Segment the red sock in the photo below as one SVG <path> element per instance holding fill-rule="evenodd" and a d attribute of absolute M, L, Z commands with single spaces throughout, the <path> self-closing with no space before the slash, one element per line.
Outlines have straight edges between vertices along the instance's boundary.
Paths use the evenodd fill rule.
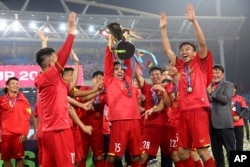
<path fill-rule="evenodd" d="M 110 163 L 107 159 L 104 163 L 104 167 L 114 167 L 113 163 Z"/>
<path fill-rule="evenodd" d="M 184 167 L 184 166 L 181 160 L 180 161 L 174 162 L 175 166 L 176 167 Z"/>
<path fill-rule="evenodd" d="M 141 167 L 141 166 L 140 162 L 131 162 L 131 167 Z"/>
<path fill-rule="evenodd" d="M 198 167 L 203 167 L 203 165 L 201 161 L 202 160 L 197 160 L 199 161 L 195 161 L 195 166 Z"/>
<path fill-rule="evenodd" d="M 211 157 L 206 161 L 204 163 L 204 167 L 216 167 L 214 159 Z"/>
<path fill-rule="evenodd" d="M 148 165 L 149 158 L 147 158 L 144 164 L 141 164 L 141 167 L 147 167 L 147 163 Z"/>
<path fill-rule="evenodd" d="M 94 162 L 94 166 L 97 167 L 103 167 L 104 165 L 104 161 L 102 160 L 95 160 Z"/>
<path fill-rule="evenodd" d="M 192 157 L 190 155 L 189 158 L 185 160 L 182 161 L 183 166 L 188 167 L 195 167 L 195 163 Z"/>
<path fill-rule="evenodd" d="M 79 163 L 78 167 L 86 167 L 86 159 L 82 159 Z"/>

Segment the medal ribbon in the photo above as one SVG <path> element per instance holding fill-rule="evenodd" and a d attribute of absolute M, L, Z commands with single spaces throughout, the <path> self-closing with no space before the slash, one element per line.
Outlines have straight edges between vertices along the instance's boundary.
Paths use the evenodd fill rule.
<path fill-rule="evenodd" d="M 18 94 L 15 98 L 13 104 L 12 103 L 10 96 L 8 94 L 8 101 L 10 106 L 13 107 L 16 103 L 18 98 Z"/>
<path fill-rule="evenodd" d="M 192 88 L 191 79 L 190 70 L 189 66 L 185 66 L 184 69 L 184 71 L 186 75 L 186 80 L 188 84 L 188 88 Z"/>
<path fill-rule="evenodd" d="M 157 106 L 159 100 L 155 90 L 154 90 L 151 88 L 152 95 L 154 106 Z"/>
<path fill-rule="evenodd" d="M 127 94 L 130 98 L 132 96 L 132 92 L 130 88 L 129 84 L 127 80 L 125 80 L 125 85 L 127 89 L 128 93 L 127 91 Z"/>
<path fill-rule="evenodd" d="M 93 106 L 96 112 L 98 111 L 99 107 L 98 108 L 99 102 L 99 96 L 98 94 L 95 98 L 94 103 L 93 101 Z"/>
<path fill-rule="evenodd" d="M 178 101 L 177 100 L 177 96 L 178 90 L 179 81 L 175 84 L 174 82 L 173 85 L 172 89 L 173 97 L 174 102 Z"/>

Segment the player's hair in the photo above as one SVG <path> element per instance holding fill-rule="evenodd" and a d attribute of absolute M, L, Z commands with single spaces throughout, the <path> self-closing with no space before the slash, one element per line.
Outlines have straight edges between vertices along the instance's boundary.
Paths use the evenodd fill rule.
<path fill-rule="evenodd" d="M 233 85 L 234 87 L 237 91 L 237 86 L 234 82 Z"/>
<path fill-rule="evenodd" d="M 113 64 L 113 66 L 119 65 L 122 64 L 118 61 L 115 61 Z"/>
<path fill-rule="evenodd" d="M 223 66 L 219 64 L 215 64 L 213 67 L 214 70 L 218 70 L 222 72 L 223 74 L 224 72 L 224 67 Z"/>
<path fill-rule="evenodd" d="M 63 76 L 68 72 L 71 72 L 72 71 L 73 73 L 74 69 L 75 68 L 69 67 L 65 67 L 62 73 L 62 77 Z"/>
<path fill-rule="evenodd" d="M 6 83 L 4 84 L 9 85 L 12 80 L 20 81 L 19 80 L 17 77 L 10 77 L 6 82 Z M 5 95 L 8 91 L 8 88 L 6 86 L 3 91 L 4 91 Z"/>
<path fill-rule="evenodd" d="M 155 67 L 151 67 L 149 71 L 149 75 L 150 74 L 154 71 L 160 71 L 161 75 L 163 71 L 162 68 L 154 66 Z"/>
<path fill-rule="evenodd" d="M 194 49 L 192 50 L 196 51 L 196 47 L 193 43 L 185 41 L 186 42 L 182 42 L 179 47 L 180 50 L 184 45 L 189 45 Z"/>
<path fill-rule="evenodd" d="M 103 76 L 105 74 L 103 72 L 98 70 L 99 71 L 96 71 L 92 74 L 92 78 L 94 78 L 99 75 Z"/>
<path fill-rule="evenodd" d="M 37 63 L 42 69 L 46 67 L 46 65 L 44 63 L 46 59 L 52 55 L 53 52 L 54 54 L 55 50 L 53 48 L 45 47 L 47 48 L 43 48 L 38 51 L 37 50 L 36 57 L 36 61 Z"/>

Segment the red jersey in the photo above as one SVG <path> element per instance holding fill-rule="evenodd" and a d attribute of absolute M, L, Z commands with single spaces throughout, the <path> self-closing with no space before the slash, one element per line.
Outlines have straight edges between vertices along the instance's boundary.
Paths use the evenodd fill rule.
<path fill-rule="evenodd" d="M 206 90 L 207 90 L 207 86 L 211 80 L 209 77 L 211 77 L 211 75 L 213 63 L 212 55 L 210 51 L 208 51 L 208 54 L 206 58 L 202 59 L 199 56 L 199 54 L 195 55 L 187 67 L 181 59 L 177 58 L 176 61 L 177 61 L 176 66 L 181 75 L 179 84 L 179 88 L 181 99 L 181 106 L 182 106 L 181 110 L 187 110 L 196 108 L 209 107 L 211 107 L 210 106 Z M 187 91 L 188 87 L 192 87 L 192 91 L 190 93 Z"/>
<path fill-rule="evenodd" d="M 9 135 L 16 134 L 27 135 L 29 130 L 30 118 L 31 112 L 31 108 L 29 103 L 25 96 L 20 92 L 18 92 L 16 97 L 10 97 L 8 93 L 0 97 L 0 105 L 1 119 L 2 135 Z"/>
<path fill-rule="evenodd" d="M 62 75 L 62 69 L 65 65 L 71 50 L 73 42 L 74 36 L 70 34 L 62 47 L 59 51 L 57 55 L 58 55 L 58 61 L 55 65 L 50 67 L 45 71 L 39 73 L 35 80 L 35 85 L 38 90 L 39 102 L 42 109 L 43 115 L 42 113 L 43 118 L 42 131 L 52 131 L 56 130 L 69 129 L 71 126 L 71 122 L 69 117 L 68 108 L 68 104 L 67 97 L 69 89 L 69 85 L 63 80 Z"/>
<path fill-rule="evenodd" d="M 102 93 L 94 97 L 93 106 L 94 110 L 90 110 L 84 111 L 85 113 L 81 118 L 82 122 L 87 125 L 91 125 L 93 129 L 94 132 L 98 131 L 102 132 L 103 126 L 103 115 L 104 107 L 106 103 L 106 93 Z"/>
<path fill-rule="evenodd" d="M 245 101 L 243 97 L 239 95 L 236 95 L 232 97 L 232 114 L 233 116 L 237 116 L 238 114 L 237 115 L 237 110 L 240 110 L 242 108 L 246 108 L 247 106 Z M 234 126 L 244 126 L 244 122 L 243 118 L 241 118 L 237 121 L 232 122 L 234 123 Z"/>
<path fill-rule="evenodd" d="M 108 115 L 109 110 L 107 105 L 104 106 L 103 117 L 103 134 L 110 134 L 110 124 L 109 120 Z"/>
<path fill-rule="evenodd" d="M 104 65 L 104 82 L 107 95 L 107 100 L 109 108 L 109 117 L 110 121 L 121 120 L 141 119 L 139 108 L 138 100 L 136 94 L 136 88 L 132 86 L 132 70 L 131 61 L 130 59 L 124 60 L 124 64 L 127 68 L 125 72 L 124 80 L 119 80 L 118 78 L 114 77 L 113 72 L 114 68 L 113 67 L 114 59 L 112 55 L 112 53 L 109 49 L 109 47 L 106 47 Z"/>
<path fill-rule="evenodd" d="M 83 109 L 77 106 L 73 106 L 75 109 L 76 113 L 80 119 L 81 119 L 86 116 L 86 111 Z M 82 90 L 82 91 L 86 90 L 90 90 L 92 88 L 89 86 L 81 86 L 80 88 L 76 88 L 75 86 L 74 91 L 77 91 Z M 78 102 L 82 103 L 83 101 L 82 102 L 81 97 L 77 97 L 75 98 Z M 73 121 L 73 127 L 75 128 L 79 128 L 78 125 L 76 125 Z"/>
<path fill-rule="evenodd" d="M 42 115 L 41 109 L 38 108 L 40 108 L 38 103 L 36 103 L 35 106 L 34 110 L 33 115 L 38 118 L 38 126 L 36 130 L 36 134 L 38 138 L 42 138 L 42 117 L 41 113 Z"/>
<path fill-rule="evenodd" d="M 178 127 L 180 118 L 180 111 L 181 105 L 180 107 L 181 101 L 180 95 L 178 90 L 179 82 L 175 83 L 171 82 L 165 85 L 165 89 L 170 98 L 171 106 L 169 107 L 165 107 L 165 109 L 167 116 L 167 120 L 166 124 L 167 126 Z"/>
<path fill-rule="evenodd" d="M 145 97 L 145 110 L 151 109 L 152 107 L 157 106 L 161 99 L 161 95 L 156 91 L 152 89 L 152 85 L 149 84 L 144 81 L 144 85 L 142 89 L 141 88 L 142 93 Z M 161 111 L 162 112 L 154 112 L 150 115 L 149 115 L 147 119 L 144 119 L 144 126 L 153 126 L 151 125 L 163 126 L 165 124 L 166 120 L 166 116 L 165 112 Z"/>

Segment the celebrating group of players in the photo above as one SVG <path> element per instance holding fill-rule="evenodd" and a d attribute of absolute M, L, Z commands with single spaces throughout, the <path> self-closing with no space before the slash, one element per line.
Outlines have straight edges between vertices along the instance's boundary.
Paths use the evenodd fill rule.
<path fill-rule="evenodd" d="M 34 112 L 37 128 L 36 133 L 39 149 L 39 165 L 45 167 L 56 167 L 85 166 L 90 147 L 93 153 L 93 160 L 96 167 L 107 166 L 114 166 L 116 159 L 120 159 L 127 149 L 130 156 L 131 167 L 147 166 L 149 159 L 156 156 L 160 146 L 163 156 L 171 156 L 176 167 L 189 167 L 194 166 L 215 167 L 215 162 L 209 150 L 210 141 L 209 124 L 210 105 L 207 94 L 207 88 L 211 82 L 212 76 L 213 61 L 211 53 L 207 48 L 204 35 L 195 16 L 195 12 L 192 5 L 187 5 L 185 15 L 194 27 L 198 42 L 198 51 L 192 43 L 184 42 L 180 45 L 180 57 L 176 56 L 171 47 L 167 34 L 167 16 L 162 12 L 160 16 L 160 26 L 164 51 L 170 62 L 168 70 L 168 77 L 164 78 L 163 71 L 160 67 L 152 67 L 149 71 L 152 84 L 147 83 L 140 73 L 139 64 L 135 68 L 135 74 L 133 82 L 133 71 L 130 59 L 120 60 L 115 49 L 112 44 L 117 42 L 116 35 L 111 33 L 122 28 L 118 23 L 109 24 L 110 32 L 107 36 L 108 44 L 105 50 L 104 65 L 104 72 L 98 71 L 93 73 L 92 86 L 76 86 L 77 81 L 79 60 L 72 49 L 77 24 L 75 12 L 70 13 L 68 19 L 68 35 L 65 42 L 57 53 L 54 49 L 47 47 L 47 38 L 43 33 L 39 33 L 42 43 L 42 47 L 36 54 L 36 62 L 42 68 L 35 81 L 37 90 L 37 101 Z M 2 118 L 2 157 L 6 166 L 10 165 L 10 158 L 16 158 L 19 166 L 23 166 L 23 148 L 21 139 L 27 134 L 27 130 L 16 130 L 17 128 L 7 126 L 9 121 L 16 121 L 22 124 L 18 119 L 13 117 L 13 113 L 21 112 L 27 115 L 25 122 L 29 120 L 27 112 L 30 106 L 22 105 L 28 101 L 21 99 L 22 95 L 18 90 L 18 78 L 10 78 L 6 84 L 6 94 L 1 100 L 1 113 L 6 119 Z M 107 155 L 104 159 L 104 146 L 103 128 L 110 128 L 109 145 Z M 74 68 L 64 68 L 70 54 L 72 54 L 75 62 Z M 27 129 L 23 125 L 18 129 Z"/>

